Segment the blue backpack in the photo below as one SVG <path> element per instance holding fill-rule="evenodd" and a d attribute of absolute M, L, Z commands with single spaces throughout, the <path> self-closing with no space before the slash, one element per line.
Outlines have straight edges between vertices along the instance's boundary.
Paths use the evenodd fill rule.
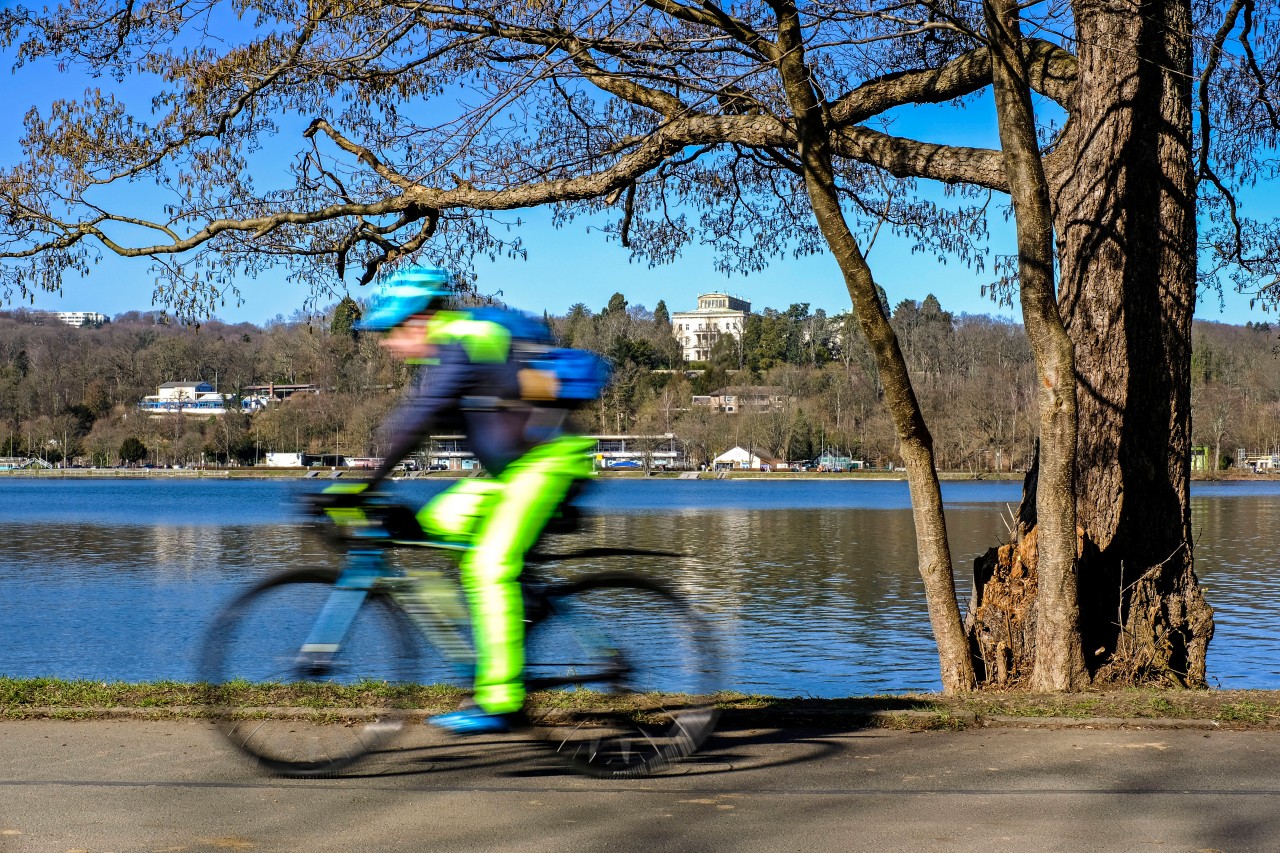
<path fill-rule="evenodd" d="M 530 358 L 525 369 L 519 371 L 522 396 L 527 400 L 575 406 L 599 399 L 611 376 L 611 364 L 601 356 L 586 350 L 563 347 L 549 349 Z"/>

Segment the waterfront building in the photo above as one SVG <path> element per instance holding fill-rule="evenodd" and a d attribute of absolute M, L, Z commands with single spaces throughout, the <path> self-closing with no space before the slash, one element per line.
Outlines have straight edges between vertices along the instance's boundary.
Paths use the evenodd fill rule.
<path fill-rule="evenodd" d="M 192 381 L 162 383 L 155 395 L 146 395 L 137 407 L 153 417 L 176 413 L 186 415 L 207 416 L 226 414 L 228 403 L 232 401 L 235 395 L 218 393 L 210 383 L 202 381 Z M 270 398 L 259 396 L 243 396 L 240 401 L 240 410 L 248 415 L 265 407 Z"/>
<path fill-rule="evenodd" d="M 50 463 L 37 457 L 0 457 L 0 471 L 31 469 L 49 469 L 53 467 Z"/>
<path fill-rule="evenodd" d="M 826 450 L 815 459 L 813 463 L 819 471 L 836 472 L 859 470 L 864 468 L 863 460 L 852 458 L 833 450 Z"/>
<path fill-rule="evenodd" d="M 472 452 L 464 435 L 432 435 L 426 445 L 427 469 L 432 470 L 470 471 L 480 468 L 479 463 Z"/>
<path fill-rule="evenodd" d="M 751 470 L 770 471 L 789 470 L 789 463 L 775 457 L 771 454 L 759 448 L 746 449 L 740 446 L 736 446 L 712 459 L 712 470 Z"/>
<path fill-rule="evenodd" d="M 638 435 L 618 434 L 585 436 L 596 441 L 592 453 L 594 466 L 598 468 L 631 467 L 647 467 L 651 469 L 683 469 L 687 463 L 683 445 L 673 433 L 656 435 Z M 436 435 L 429 438 L 425 452 L 428 468 L 434 470 L 470 471 L 480 467 L 463 435 Z"/>
<path fill-rule="evenodd" d="M 1255 473 L 1262 472 L 1273 472 L 1280 471 L 1280 454 L 1265 452 L 1248 452 L 1242 448 L 1237 450 L 1237 459 L 1236 464 L 1238 468 L 1250 470 Z"/>
<path fill-rule="evenodd" d="M 712 347 L 722 335 L 730 334 L 741 342 L 747 316 L 751 313 L 751 302 L 722 293 L 707 293 L 699 296 L 696 310 L 687 312 L 676 312 L 671 315 L 672 332 L 683 348 L 684 358 L 688 361 L 705 361 L 709 359 Z"/>
<path fill-rule="evenodd" d="M 647 468 L 653 470 L 672 470 L 686 468 L 687 460 L 683 445 L 673 433 L 656 435 L 636 435 L 622 434 L 586 436 L 595 440 L 592 456 L 595 468 Z M 470 448 L 464 435 L 430 435 L 421 452 L 406 464 L 407 470 L 450 471 L 471 472 L 481 467 Z M 364 457 L 292 452 L 266 451 L 263 456 L 265 466 L 287 468 L 320 466 L 365 469 L 377 468 L 384 460 L 379 457 Z"/>
<path fill-rule="evenodd" d="M 586 436 L 597 440 L 593 453 L 594 463 L 597 468 L 647 467 L 651 469 L 671 469 L 684 468 L 686 463 L 683 446 L 673 433 L 658 435 L 602 435 Z"/>
<path fill-rule="evenodd" d="M 298 452 L 267 452 L 264 456 L 265 465 L 268 467 L 280 467 L 284 468 L 301 467 L 305 467 L 305 454 Z"/>

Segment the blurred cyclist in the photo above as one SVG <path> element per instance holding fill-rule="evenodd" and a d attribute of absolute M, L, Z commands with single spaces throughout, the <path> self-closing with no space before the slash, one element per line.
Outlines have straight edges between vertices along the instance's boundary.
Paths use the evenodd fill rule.
<path fill-rule="evenodd" d="M 547 525 L 556 516 L 575 482 L 592 475 L 588 453 L 595 442 L 561 433 L 567 408 L 559 402 L 555 374 L 538 368 L 539 358 L 555 352 L 545 325 L 525 315 L 499 308 L 458 308 L 449 272 L 421 267 L 395 276 L 382 289 L 356 328 L 387 332 L 381 343 L 392 354 L 410 363 L 432 366 L 418 373 L 400 407 L 389 417 L 387 431 L 393 444 L 369 482 L 332 487 L 332 492 L 360 492 L 383 480 L 434 431 L 463 431 L 468 437 L 471 449 L 490 477 L 463 479 L 424 506 L 416 518 L 427 535 L 471 544 L 461 560 L 461 577 L 472 619 L 476 651 L 474 706 L 431 718 L 428 722 L 460 735 L 506 731 L 524 702 L 524 613 L 520 579 L 525 557 Z M 595 361 L 603 384 L 603 362 Z"/>

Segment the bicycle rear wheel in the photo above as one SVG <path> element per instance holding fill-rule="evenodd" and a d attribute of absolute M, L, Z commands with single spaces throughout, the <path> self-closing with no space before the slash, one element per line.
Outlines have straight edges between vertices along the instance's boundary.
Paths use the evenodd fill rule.
<path fill-rule="evenodd" d="M 424 664 L 411 622 L 385 595 L 373 590 L 365 600 L 340 646 L 322 661 L 300 655 L 301 648 L 338 578 L 337 570 L 305 569 L 285 572 L 251 588 L 229 603 L 212 622 L 203 651 L 202 674 L 208 689 L 208 711 L 227 740 L 269 770 L 282 775 L 304 777 L 331 775 L 385 746 L 406 726 L 417 699 L 413 685 L 436 683 Z"/>
<path fill-rule="evenodd" d="M 719 688 L 716 644 L 709 625 L 670 588 L 641 576 L 619 572 L 594 575 L 546 590 L 546 613 L 529 632 L 526 671 L 530 694 L 525 711 L 537 736 L 575 770 L 597 777 L 633 777 L 651 774 L 694 752 L 712 732 L 717 717 L 712 698 Z"/>

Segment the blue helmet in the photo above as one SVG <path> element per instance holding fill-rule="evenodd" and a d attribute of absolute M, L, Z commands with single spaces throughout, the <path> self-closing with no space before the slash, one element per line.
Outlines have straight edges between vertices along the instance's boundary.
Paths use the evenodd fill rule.
<path fill-rule="evenodd" d="M 431 304 L 453 294 L 452 277 L 448 270 L 431 267 L 416 267 L 396 274 L 385 282 L 373 298 L 367 311 L 355 325 L 358 330 L 384 331 L 395 327 L 407 319 L 428 309 Z"/>

